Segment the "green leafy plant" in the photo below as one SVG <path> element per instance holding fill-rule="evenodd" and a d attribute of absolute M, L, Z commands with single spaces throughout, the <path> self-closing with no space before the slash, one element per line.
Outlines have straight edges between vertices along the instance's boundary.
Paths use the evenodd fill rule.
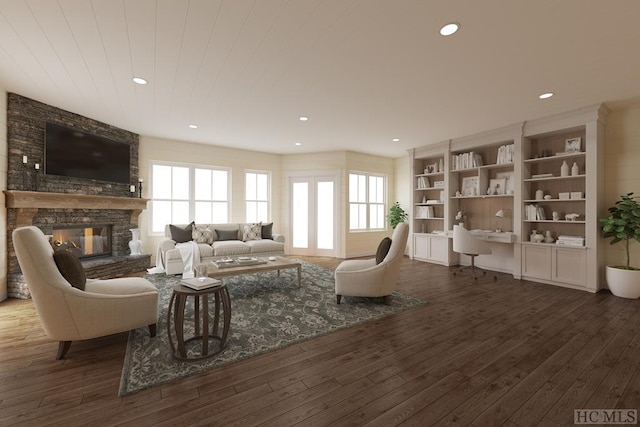
<path fill-rule="evenodd" d="M 395 202 L 395 204 L 390 207 L 389 212 L 387 216 L 387 219 L 393 229 L 395 229 L 398 224 L 404 222 L 408 218 L 408 214 L 403 210 L 399 204 L 399 202 Z"/>
<path fill-rule="evenodd" d="M 626 255 L 626 265 L 615 267 L 630 270 L 636 270 L 638 269 L 630 266 L 630 255 L 629 244 L 632 239 L 640 242 L 640 204 L 638 201 L 639 196 L 633 196 L 633 192 L 622 196 L 613 206 L 608 209 L 609 215 L 599 220 L 603 224 L 602 231 L 602 238 L 613 238 L 610 244 L 624 243 Z"/>

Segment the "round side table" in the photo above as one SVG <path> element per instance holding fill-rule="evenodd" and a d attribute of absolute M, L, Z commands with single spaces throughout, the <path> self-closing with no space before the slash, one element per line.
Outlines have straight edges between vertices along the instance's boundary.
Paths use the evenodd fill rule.
<path fill-rule="evenodd" d="M 223 350 L 225 346 L 230 326 L 231 312 L 231 302 L 229 293 L 225 284 L 201 290 L 196 290 L 179 284 L 173 286 L 173 293 L 169 305 L 167 317 L 167 332 L 173 356 L 181 360 L 199 360 L 211 357 Z M 185 319 L 187 297 L 194 297 L 194 314 L 193 319 Z M 193 336 L 185 338 L 185 321 L 193 321 L 194 327 L 194 332 Z M 213 313 L 209 313 L 209 297 L 213 297 Z M 187 343 L 198 342 L 188 346 L 193 355 L 188 355 Z M 174 345 L 172 325 L 175 329 L 176 346 Z"/>

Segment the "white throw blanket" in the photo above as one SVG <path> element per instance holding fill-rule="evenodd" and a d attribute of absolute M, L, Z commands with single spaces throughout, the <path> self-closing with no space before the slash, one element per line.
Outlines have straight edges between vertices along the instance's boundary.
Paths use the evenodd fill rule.
<path fill-rule="evenodd" d="M 195 277 L 194 272 L 194 266 L 200 263 L 200 255 L 198 245 L 193 241 L 182 243 L 178 243 L 174 246 L 179 252 L 183 262 L 184 266 L 182 278 L 186 279 Z M 161 273 L 165 272 L 162 257 L 162 252 L 159 246 L 156 257 L 156 267 L 146 269 L 150 274 Z"/>
<path fill-rule="evenodd" d="M 184 279 L 191 278 L 195 277 L 194 272 L 194 266 L 200 264 L 200 258 L 199 249 L 197 245 L 193 240 L 188 242 L 176 244 L 176 248 L 179 252 L 181 256 L 184 266 L 182 278 Z"/>

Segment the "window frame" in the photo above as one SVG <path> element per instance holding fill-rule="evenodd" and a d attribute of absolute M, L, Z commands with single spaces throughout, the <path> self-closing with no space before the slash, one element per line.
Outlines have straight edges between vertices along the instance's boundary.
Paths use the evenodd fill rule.
<path fill-rule="evenodd" d="M 244 215 L 246 223 L 268 222 L 267 223 L 271 221 L 271 211 L 272 185 L 271 172 L 269 171 L 249 169 L 244 169 L 244 206 L 245 210 Z M 266 200 L 262 200 L 258 199 L 254 200 L 247 197 L 247 174 L 265 175 L 267 180 L 267 191 Z M 249 220 L 248 215 L 248 203 L 266 203 L 266 208 L 267 220 Z"/>
<path fill-rule="evenodd" d="M 388 185 L 388 177 L 386 174 L 380 173 L 357 171 L 352 170 L 348 172 L 348 189 L 347 194 L 349 209 L 348 213 L 349 231 L 350 233 L 371 232 L 387 231 L 386 211 L 387 207 Z M 365 197 L 365 202 L 359 201 L 352 202 L 351 197 L 352 192 L 351 185 L 351 175 L 364 176 L 365 178 L 365 187 L 364 191 Z M 352 206 L 354 205 L 365 206 L 366 214 L 366 228 L 356 228 L 358 229 L 351 228 L 351 222 Z M 370 177 L 381 178 L 383 189 L 382 202 L 370 202 Z M 371 227 L 371 210 L 372 206 L 382 206 L 382 216 L 383 226 L 380 228 L 375 228 Z"/>
<path fill-rule="evenodd" d="M 232 169 L 228 167 L 188 163 L 170 162 L 153 160 L 149 162 L 149 168 L 150 182 L 149 191 L 151 195 L 150 199 L 149 216 L 149 236 L 164 236 L 164 229 L 166 223 L 160 231 L 154 230 L 154 202 L 159 201 L 187 201 L 190 221 L 194 220 L 195 216 L 196 202 L 205 201 L 202 199 L 196 199 L 195 179 L 196 169 L 201 169 L 213 171 L 224 171 L 227 175 L 227 198 L 226 202 L 217 200 L 209 200 L 210 202 L 219 203 L 223 202 L 226 203 L 226 208 L 227 224 L 231 216 L 232 194 Z M 182 168 L 188 168 L 189 190 L 188 199 L 157 199 L 153 197 L 154 175 L 154 165 Z M 172 218 L 170 223 L 174 223 Z"/>

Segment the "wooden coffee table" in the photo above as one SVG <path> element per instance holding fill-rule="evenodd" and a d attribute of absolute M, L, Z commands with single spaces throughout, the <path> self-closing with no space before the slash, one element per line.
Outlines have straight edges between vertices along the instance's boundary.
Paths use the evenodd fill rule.
<path fill-rule="evenodd" d="M 280 275 L 280 270 L 297 268 L 297 278 L 298 286 L 301 287 L 301 262 L 292 260 L 282 257 L 276 257 L 275 261 L 271 261 L 266 258 L 260 258 L 261 261 L 266 261 L 265 263 L 244 265 L 234 265 L 229 267 L 219 268 L 215 266 L 212 262 L 207 263 L 207 273 L 209 277 L 221 279 L 219 278 L 242 275 L 246 274 L 259 273 L 271 271 L 277 271 L 278 278 Z"/>

